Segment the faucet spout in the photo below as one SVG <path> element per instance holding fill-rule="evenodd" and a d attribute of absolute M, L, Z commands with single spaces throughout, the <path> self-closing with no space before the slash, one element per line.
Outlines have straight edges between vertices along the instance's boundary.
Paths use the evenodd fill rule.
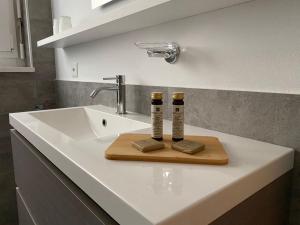
<path fill-rule="evenodd" d="M 99 87 L 95 89 L 90 93 L 90 97 L 94 99 L 99 93 L 100 92 L 105 90 L 112 91 L 117 91 L 120 89 L 117 87 Z"/>

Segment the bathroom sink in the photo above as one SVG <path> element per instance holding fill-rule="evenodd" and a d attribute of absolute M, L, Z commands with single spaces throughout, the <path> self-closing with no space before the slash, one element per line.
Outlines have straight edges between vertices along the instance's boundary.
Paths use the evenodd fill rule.
<path fill-rule="evenodd" d="M 79 140 L 86 139 L 95 138 L 99 138 L 105 136 L 115 135 L 121 133 L 144 129 L 149 128 L 150 124 L 145 123 L 123 117 L 116 114 L 111 114 L 85 107 L 78 108 L 74 108 L 54 110 L 37 112 L 31 112 L 30 115 L 50 127 L 64 134 L 73 139 Z"/>
<path fill-rule="evenodd" d="M 120 224 L 129 225 L 135 224 L 142 225 L 168 225 L 187 224 L 186 221 L 193 221 L 188 224 L 209 224 L 293 168 L 293 149 L 209 130 L 193 126 L 185 125 L 185 133 L 191 135 L 213 136 L 218 138 L 223 144 L 230 158 L 228 166 L 199 165 L 170 163 L 120 161 L 106 160 L 105 151 L 114 141 L 121 132 L 133 132 L 150 134 L 152 130 L 150 126 L 151 118 L 145 115 L 130 113 L 121 116 L 115 113 L 115 109 L 99 105 L 31 112 L 10 113 L 10 123 L 14 129 L 50 161 L 114 219 Z M 172 121 L 164 120 L 164 133 L 172 134 Z"/>

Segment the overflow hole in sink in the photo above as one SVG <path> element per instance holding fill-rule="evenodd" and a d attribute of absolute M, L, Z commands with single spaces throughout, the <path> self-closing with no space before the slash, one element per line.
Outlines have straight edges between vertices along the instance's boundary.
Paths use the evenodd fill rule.
<path fill-rule="evenodd" d="M 102 124 L 105 128 L 107 125 L 107 120 L 106 119 L 102 119 Z"/>

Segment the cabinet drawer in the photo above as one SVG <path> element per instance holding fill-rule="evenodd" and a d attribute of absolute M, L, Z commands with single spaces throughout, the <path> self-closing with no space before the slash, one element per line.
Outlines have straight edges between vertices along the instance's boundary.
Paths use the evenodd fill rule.
<path fill-rule="evenodd" d="M 37 225 L 34 221 L 34 220 L 30 212 L 29 211 L 27 206 L 23 198 L 19 188 L 16 188 L 16 192 L 17 200 L 18 211 L 19 225 Z"/>
<path fill-rule="evenodd" d="M 86 224 L 91 225 L 117 225 L 117 223 L 102 209 L 57 168 L 43 155 L 21 135 L 16 131 L 12 129 L 11 135 L 16 184 L 20 188 L 23 197 L 37 223 L 43 225 L 82 225 Z"/>

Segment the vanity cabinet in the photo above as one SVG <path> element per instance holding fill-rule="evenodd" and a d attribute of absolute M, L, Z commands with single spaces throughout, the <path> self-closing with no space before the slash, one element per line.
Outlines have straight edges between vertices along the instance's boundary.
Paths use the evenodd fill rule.
<path fill-rule="evenodd" d="M 15 130 L 11 130 L 11 136 L 16 183 L 17 185 L 17 194 L 19 217 L 19 225 L 118 225 L 111 217 L 68 178 L 20 134 Z M 210 225 L 286 225 L 288 213 L 288 199 L 290 187 L 290 178 L 291 172 L 282 176 L 214 221 Z M 199 224 L 201 224 L 201 218 L 199 218 Z"/>
<path fill-rule="evenodd" d="M 16 190 L 17 204 L 18 210 L 19 224 L 22 225 L 37 225 L 34 219 L 30 213 L 28 207 L 24 201 L 24 200 L 21 193 L 19 188 L 17 186 Z"/>
<path fill-rule="evenodd" d="M 11 136 L 13 153 L 15 176 L 17 190 L 18 206 L 20 225 L 107 225 L 118 225 L 114 220 L 85 194 L 69 179 L 59 170 L 22 136 L 16 131 L 12 129 Z"/>

